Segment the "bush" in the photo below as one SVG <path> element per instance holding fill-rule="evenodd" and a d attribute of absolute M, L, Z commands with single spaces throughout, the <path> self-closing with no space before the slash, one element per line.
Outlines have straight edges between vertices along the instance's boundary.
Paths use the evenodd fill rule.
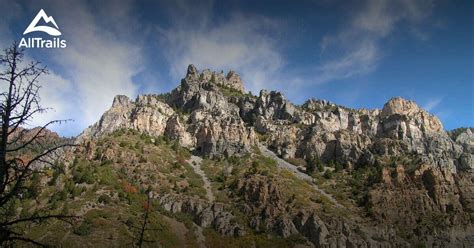
<path fill-rule="evenodd" d="M 70 213 L 68 202 L 65 202 L 61 211 L 61 214 L 64 215 L 69 215 L 69 211 Z"/>
<path fill-rule="evenodd" d="M 182 167 L 182 163 L 181 163 L 177 161 L 176 161 L 174 162 L 173 163 L 171 168 L 172 170 L 181 169 Z"/>
<path fill-rule="evenodd" d="M 344 169 L 344 167 L 341 163 L 337 162 L 334 163 L 335 172 L 336 172 L 340 171 Z"/>
<path fill-rule="evenodd" d="M 39 173 L 34 173 L 31 179 L 31 182 L 29 187 L 28 188 L 28 196 L 33 199 L 37 198 L 41 192 L 41 179 Z"/>
<path fill-rule="evenodd" d="M 321 172 L 325 171 L 324 170 L 324 168 L 323 164 L 318 156 L 314 156 L 308 160 L 307 163 L 307 169 L 308 173 L 313 173 L 316 169 Z"/>
<path fill-rule="evenodd" d="M 68 197 L 68 191 L 64 189 L 59 193 L 59 200 L 63 201 L 67 199 Z"/>
<path fill-rule="evenodd" d="M 320 164 L 317 164 L 317 168 L 319 172 L 323 172 L 324 171 L 324 167 L 322 163 L 318 163 Z"/>
<path fill-rule="evenodd" d="M 71 194 L 73 194 L 73 192 L 75 188 L 75 183 L 73 181 L 69 180 L 65 182 L 64 190 L 65 189 L 67 191 Z"/>
<path fill-rule="evenodd" d="M 131 217 L 130 217 L 126 220 L 125 224 L 129 227 L 134 227 L 135 225 L 135 220 Z"/>
<path fill-rule="evenodd" d="M 67 199 L 68 193 L 66 189 L 63 190 L 58 192 L 57 192 L 51 196 L 50 200 L 49 198 L 49 203 L 53 204 L 52 205 L 51 207 L 54 209 L 55 207 L 56 209 L 59 201 L 63 201 Z"/>
<path fill-rule="evenodd" d="M 138 189 L 133 185 L 128 182 L 124 181 L 122 185 L 123 187 L 124 192 L 129 193 L 137 193 L 138 191 Z"/>
<path fill-rule="evenodd" d="M 174 141 L 171 146 L 171 150 L 172 149 L 176 152 L 178 152 L 180 148 L 180 146 L 178 142 Z"/>
<path fill-rule="evenodd" d="M 53 174 L 51 179 L 48 183 L 49 186 L 51 186 L 55 185 L 60 175 L 60 174 L 64 172 L 64 164 L 60 164 L 55 167 L 57 168 L 54 168 Z"/>
<path fill-rule="evenodd" d="M 106 205 L 110 203 L 111 202 L 111 198 L 108 195 L 104 194 L 100 196 L 99 195 L 98 202 L 101 203 L 106 204 Z"/>
<path fill-rule="evenodd" d="M 73 230 L 74 234 L 81 236 L 85 236 L 90 234 L 92 228 L 91 223 L 90 223 L 87 221 L 83 221 L 78 227 Z"/>
<path fill-rule="evenodd" d="M 92 169 L 90 166 L 84 165 L 80 165 L 82 166 L 78 166 L 73 172 L 73 179 L 75 183 L 84 183 L 91 184 L 95 181 Z"/>
<path fill-rule="evenodd" d="M 119 144 L 119 146 L 123 148 L 128 146 L 128 143 L 125 141 L 121 141 Z"/>
<path fill-rule="evenodd" d="M 146 163 L 147 161 L 146 157 L 145 157 L 142 155 L 140 155 L 139 159 L 139 163 Z"/>
<path fill-rule="evenodd" d="M 333 175 L 333 172 L 331 170 L 327 170 L 324 174 L 323 177 L 327 179 L 331 179 Z"/>

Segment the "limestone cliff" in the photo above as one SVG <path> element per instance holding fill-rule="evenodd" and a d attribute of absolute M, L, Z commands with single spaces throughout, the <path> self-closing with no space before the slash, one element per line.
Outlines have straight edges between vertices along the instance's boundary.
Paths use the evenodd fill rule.
<path fill-rule="evenodd" d="M 259 175 L 248 175 L 235 181 L 231 196 L 235 202 L 246 202 L 241 206 L 250 219 L 249 226 L 257 232 L 273 232 L 285 237 L 300 233 L 316 246 L 410 246 L 409 240 L 420 240 L 431 246 L 473 246 L 474 182 L 474 136 L 469 128 L 453 138 L 446 132 L 438 118 L 419 107 L 415 102 L 398 97 L 392 98 L 380 109 L 351 109 L 324 100 L 310 99 L 300 106 L 292 103 L 279 92 L 263 90 L 256 96 L 246 93 L 240 77 L 233 71 L 226 74 L 204 70 L 200 72 L 191 64 L 185 76 L 171 93 L 159 95 L 140 95 L 134 101 L 125 96 L 116 96 L 110 109 L 106 111 L 99 121 L 84 131 L 77 139 L 77 143 L 88 142 L 120 129 L 133 129 L 151 136 L 165 136 L 198 155 L 214 159 L 249 156 L 255 156 L 259 145 L 265 145 L 280 157 L 289 161 L 304 161 L 307 173 L 314 169 L 314 163 L 323 164 L 322 171 L 340 170 L 334 164 L 342 165 L 344 172 L 340 175 L 352 177 L 361 171 L 369 171 L 374 174 L 363 177 L 363 187 L 353 194 L 362 196 L 352 210 L 363 208 L 376 228 L 361 224 L 353 219 L 336 215 L 321 217 L 313 211 L 308 212 L 299 206 L 288 208 L 278 186 L 278 179 Z M 220 233 L 227 235 L 244 234 L 242 226 L 229 224 L 230 214 L 210 203 L 202 203 L 197 211 L 197 203 L 175 196 L 168 195 L 160 200 L 166 209 L 178 212 L 190 213 L 213 224 L 219 218 L 226 225 L 207 224 L 202 227 L 214 225 Z M 424 228 L 425 221 L 435 221 L 441 225 L 441 229 Z M 402 232 L 395 228 L 408 227 Z"/>

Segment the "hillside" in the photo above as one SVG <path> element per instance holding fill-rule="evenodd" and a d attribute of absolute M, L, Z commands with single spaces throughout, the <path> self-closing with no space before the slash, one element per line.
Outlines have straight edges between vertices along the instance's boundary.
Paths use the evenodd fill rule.
<path fill-rule="evenodd" d="M 310 99 L 300 106 L 291 103 L 279 92 L 263 90 L 256 96 L 246 92 L 238 74 L 232 71 L 226 74 L 205 70 L 200 72 L 191 64 L 179 86 L 168 94 L 138 96 L 134 101 L 125 96 L 116 96 L 110 109 L 93 125 L 76 138 L 77 147 L 66 151 L 58 169 L 50 169 L 50 174 L 36 179 L 30 184 L 38 193 L 17 201 L 11 214 L 32 211 L 38 207 L 48 207 L 53 212 L 64 212 L 80 216 L 72 225 L 57 221 L 30 226 L 26 232 L 27 236 L 54 246 L 129 247 L 134 243 L 145 212 L 150 211 L 145 246 L 156 247 L 407 247 L 417 246 L 474 247 L 474 136 L 469 128 L 447 133 L 438 118 L 428 113 L 412 101 L 397 97 L 390 99 L 380 110 L 350 109 L 324 100 Z"/>

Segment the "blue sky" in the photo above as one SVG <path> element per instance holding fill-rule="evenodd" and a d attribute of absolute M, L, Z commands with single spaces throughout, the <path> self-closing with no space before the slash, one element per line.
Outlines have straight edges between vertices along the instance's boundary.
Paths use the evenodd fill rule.
<path fill-rule="evenodd" d="M 188 64 L 193 63 L 200 69 L 235 70 L 243 77 L 246 88 L 256 94 L 262 88 L 282 91 L 289 99 L 299 104 L 312 97 L 325 99 L 354 108 L 381 108 L 391 97 L 400 96 L 413 100 L 430 112 L 438 116 L 448 130 L 462 126 L 474 126 L 474 92 L 473 1 L 424 0 L 296 1 L 116 1 L 12 1 L 0 0 L 0 14 L 0 47 L 5 48 L 14 40 L 22 39 L 22 33 L 40 9 L 44 9 L 48 15 L 53 16 L 68 44 L 66 49 L 26 49 L 28 59 L 37 59 L 49 66 L 50 74 L 41 79 L 43 104 L 55 109 L 47 114 L 36 117 L 30 125 L 38 125 L 50 119 L 74 119 L 74 121 L 52 128 L 63 135 L 76 135 L 99 119 L 102 113 L 110 107 L 113 97 L 119 93 L 134 97 L 138 94 L 166 92 L 175 87 L 184 75 Z"/>

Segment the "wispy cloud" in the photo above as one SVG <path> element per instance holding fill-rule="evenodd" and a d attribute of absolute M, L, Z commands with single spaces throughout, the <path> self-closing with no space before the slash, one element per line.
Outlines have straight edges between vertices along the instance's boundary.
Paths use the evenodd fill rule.
<path fill-rule="evenodd" d="M 124 94 L 130 96 L 134 96 L 136 92 L 136 86 L 132 80 L 133 75 L 139 72 L 141 67 L 139 45 L 128 41 L 126 35 L 133 35 L 128 26 L 122 23 L 129 23 L 127 11 L 130 7 L 127 2 L 103 2 L 103 4 L 115 6 L 123 11 L 115 15 L 104 15 L 100 18 L 92 13 L 92 7 L 75 1 L 66 3 L 56 3 L 61 10 L 68 9 L 67 14 L 61 19 L 65 35 L 69 39 L 67 49 L 63 49 L 55 58 L 65 69 L 65 73 L 71 78 L 77 90 L 78 109 L 80 118 L 79 123 L 83 125 L 93 124 L 111 104 L 113 97 L 118 94 Z M 116 15 L 120 15 L 121 21 L 115 22 Z M 112 18 L 111 22 L 107 22 L 107 18 Z M 104 20 L 108 25 L 103 27 Z"/>
<path fill-rule="evenodd" d="M 441 97 L 438 97 L 430 99 L 422 106 L 423 108 L 424 109 L 429 112 L 433 111 L 442 101 L 444 99 Z"/>
<path fill-rule="evenodd" d="M 101 1 L 101 7 L 97 8 L 92 2 L 48 0 L 40 3 L 36 1 L 26 4 L 13 2 L 10 9 L 0 8 L 2 18 L 0 44 L 4 47 L 3 40 L 11 39 L 11 24 L 19 19 L 28 21 L 38 10 L 44 7 L 49 15 L 53 15 L 68 43 L 68 49 L 34 53 L 42 60 L 52 65 L 51 74 L 42 80 L 49 86 L 43 89 L 44 105 L 56 109 L 47 117 L 76 119 L 72 133 L 76 133 L 97 120 L 108 107 L 116 94 L 135 95 L 139 87 L 147 87 L 146 83 L 136 84 L 133 79 L 145 68 L 149 68 L 145 63 L 147 57 L 156 55 L 143 54 L 142 48 L 149 45 L 150 34 L 160 43 L 159 49 L 165 56 L 158 59 L 169 65 L 170 80 L 160 75 L 154 77 L 166 79 L 168 84 L 176 83 L 183 75 L 188 64 L 192 63 L 201 69 L 208 68 L 216 70 L 235 70 L 242 76 L 247 89 L 257 93 L 262 88 L 283 90 L 294 99 L 300 97 L 307 87 L 362 75 L 375 71 L 384 52 L 384 41 L 396 32 L 399 26 L 408 26 L 415 36 L 425 37 L 420 26 L 429 18 L 433 4 L 431 0 L 412 1 L 408 0 L 366 0 L 354 7 L 354 11 L 343 25 L 327 35 L 313 46 L 322 52 L 307 65 L 296 64 L 298 68 L 289 64 L 285 55 L 286 34 L 293 32 L 287 21 L 257 14 L 243 13 L 232 9 L 217 13 L 213 1 L 170 1 L 162 5 L 166 16 L 160 18 L 164 22 L 150 23 L 140 19 L 140 15 L 132 1 Z M 156 32 L 148 32 L 151 25 Z M 37 118 L 37 122 L 45 120 Z"/>
<path fill-rule="evenodd" d="M 278 50 L 275 38 L 267 34 L 278 29 L 278 21 L 261 16 L 251 15 L 245 15 L 241 13 L 231 13 L 230 18 L 226 21 L 216 24 L 209 21 L 212 16 L 212 2 L 196 6 L 194 2 L 185 2 L 181 1 L 173 7 L 169 9 L 170 15 L 180 14 L 180 18 L 174 18 L 171 26 L 166 28 L 158 27 L 160 44 L 169 52 L 165 54 L 171 68 L 171 75 L 175 80 L 183 76 L 184 70 L 188 64 L 194 64 L 201 69 L 208 68 L 218 70 L 227 70 L 232 69 L 238 71 L 245 81 L 247 88 L 253 91 L 260 90 L 264 84 L 270 82 L 271 78 L 284 63 L 283 57 Z"/>
<path fill-rule="evenodd" d="M 133 39 L 138 26 L 137 21 L 133 16 L 133 6 L 131 1 L 101 1 L 102 8 L 96 8 L 90 3 L 82 1 L 53 1 L 33 2 L 29 4 L 13 3 L 14 12 L 4 9 L 0 13 L 3 17 L 0 26 L 2 33 L 1 46 L 6 47 L 4 40 L 11 41 L 19 38 L 22 34 L 10 35 L 13 21 L 31 19 L 39 9 L 44 8 L 49 15 L 53 15 L 63 34 L 62 38 L 67 40 L 67 48 L 50 51 L 27 51 L 30 59 L 37 59 L 49 65 L 50 74 L 41 78 L 42 88 L 40 92 L 43 106 L 53 108 L 48 113 L 36 117 L 30 125 L 40 125 L 52 119 L 75 119 L 74 125 L 58 126 L 53 129 L 64 134 L 76 134 L 84 128 L 98 120 L 102 113 L 110 107 L 113 97 L 118 94 L 133 96 L 137 93 L 137 87 L 131 78 L 143 68 L 141 56 L 140 42 Z M 103 10 L 114 10 L 111 12 L 99 13 Z"/>
<path fill-rule="evenodd" d="M 398 25 L 409 25 L 414 35 L 419 36 L 423 33 L 417 27 L 430 16 L 433 8 L 432 0 L 413 1 L 407 0 L 367 0 L 351 19 L 344 25 L 345 27 L 335 33 L 326 35 L 322 40 L 320 44 L 321 51 L 323 55 L 327 55 L 329 58 L 322 61 L 321 65 L 317 66 L 315 76 L 311 81 L 317 83 L 324 83 L 339 79 L 343 79 L 372 72 L 377 66 L 377 64 L 383 54 L 383 43 L 384 39 L 393 33 L 396 29 Z M 332 57 L 331 54 L 338 54 Z"/>

